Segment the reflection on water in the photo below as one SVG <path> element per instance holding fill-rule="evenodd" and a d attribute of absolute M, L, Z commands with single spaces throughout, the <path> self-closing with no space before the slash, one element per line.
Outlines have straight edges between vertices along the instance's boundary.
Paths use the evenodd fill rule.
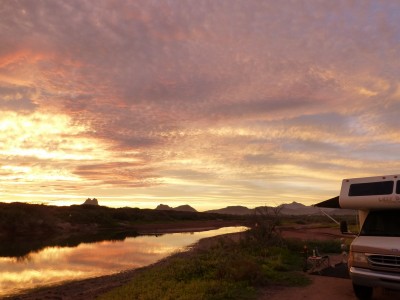
<path fill-rule="evenodd" d="M 25 259 L 33 252 L 37 252 L 49 246 L 68 247 L 74 247 L 79 245 L 82 243 L 91 243 L 108 240 L 111 241 L 123 241 L 125 238 L 138 236 L 137 232 L 110 232 L 104 231 L 93 234 L 85 234 L 66 236 L 51 236 L 47 238 L 42 237 L 24 238 L 9 238 L 6 240 L 0 240 L 0 257 L 18 257 L 18 259 Z"/>
<path fill-rule="evenodd" d="M 0 257 L 0 296 L 18 292 L 25 289 L 58 283 L 64 281 L 74 280 L 97 276 L 114 273 L 123 270 L 146 266 L 163 258 L 175 251 L 180 250 L 202 238 L 233 232 L 243 231 L 246 227 L 226 227 L 221 229 L 191 233 L 181 233 L 167 234 L 160 236 L 146 236 L 130 237 L 119 240 L 109 240 L 87 243 L 77 243 L 77 246 L 51 246 L 36 252 L 32 252 L 22 257 Z"/>

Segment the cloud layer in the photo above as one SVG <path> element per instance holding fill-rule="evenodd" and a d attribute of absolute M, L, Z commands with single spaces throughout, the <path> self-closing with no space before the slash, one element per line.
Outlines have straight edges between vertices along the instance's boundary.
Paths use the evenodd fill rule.
<path fill-rule="evenodd" d="M 296 200 L 309 204 L 338 194 L 342 178 L 399 172 L 399 105 L 400 5 L 395 1 L 205 1 L 122 1 L 6 1 L 0 11 L 0 137 L 0 175 L 6 184 L 1 197 L 6 200 L 16 197 L 17 183 L 27 198 L 44 194 L 58 198 L 85 197 L 95 191 L 98 198 L 104 197 L 112 203 L 132 197 L 128 204 L 139 205 L 146 201 L 189 202 L 195 206 L 207 207 L 238 203 L 254 206 L 271 202 L 278 203 Z"/>

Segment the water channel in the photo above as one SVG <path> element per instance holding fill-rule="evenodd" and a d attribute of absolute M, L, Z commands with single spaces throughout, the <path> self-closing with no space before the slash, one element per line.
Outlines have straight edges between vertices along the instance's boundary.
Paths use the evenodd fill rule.
<path fill-rule="evenodd" d="M 74 245 L 50 246 L 37 249 L 22 256 L 0 255 L 0 297 L 20 292 L 27 289 L 58 284 L 66 281 L 77 280 L 119 272 L 124 270 L 142 267 L 153 263 L 167 256 L 176 251 L 182 250 L 200 239 L 228 233 L 244 231 L 247 227 L 226 227 L 220 229 L 189 233 L 176 233 L 153 236 L 121 237 L 117 239 L 110 239 L 91 242 L 74 243 Z"/>

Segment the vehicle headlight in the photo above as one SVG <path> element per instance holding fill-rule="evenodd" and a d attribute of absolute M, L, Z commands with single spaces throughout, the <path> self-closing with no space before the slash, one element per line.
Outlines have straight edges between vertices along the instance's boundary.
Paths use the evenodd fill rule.
<path fill-rule="evenodd" d="M 365 253 L 354 252 L 353 255 L 353 262 L 360 263 L 368 263 L 368 260 L 366 255 L 365 254 Z"/>
<path fill-rule="evenodd" d="M 368 257 L 364 254 L 366 253 L 356 252 L 350 252 L 349 261 L 349 267 L 353 266 L 355 264 L 360 264 L 364 265 L 368 264 Z"/>

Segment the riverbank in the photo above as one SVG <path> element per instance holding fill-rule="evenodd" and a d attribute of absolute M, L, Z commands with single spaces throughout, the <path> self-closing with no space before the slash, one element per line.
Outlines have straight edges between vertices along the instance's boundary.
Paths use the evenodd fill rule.
<path fill-rule="evenodd" d="M 121 272 L 116 274 L 66 283 L 56 286 L 38 289 L 30 291 L 22 295 L 5 298 L 5 299 L 22 300 L 55 299 L 62 300 L 79 299 L 77 300 L 91 299 L 95 299 L 113 289 L 128 284 L 133 278 L 144 273 L 158 268 L 177 258 L 187 258 L 197 251 L 205 250 L 221 242 L 221 238 L 226 241 L 231 240 L 238 241 L 244 237 L 244 233 L 238 233 L 202 239 L 194 245 L 188 247 L 188 251 L 176 253 L 152 265 L 138 269 Z M 351 281 L 348 279 L 307 274 L 306 276 L 312 284 L 305 286 L 293 287 L 276 284 L 261 288 L 257 299 L 262 300 L 280 300 L 303 299 L 317 300 L 356 299 L 352 290 Z M 336 240 L 342 238 L 348 238 L 348 236 L 342 236 L 336 228 L 297 226 L 298 227 L 281 228 L 281 233 L 284 238 L 293 238 L 301 241 L 310 240 L 319 240 L 323 241 Z M 374 300 L 383 300 L 396 299 L 400 297 L 400 293 L 395 291 L 377 290 L 374 295 Z M 334 264 L 340 262 L 341 256 L 331 256 L 331 262 Z"/>
<path fill-rule="evenodd" d="M 223 227 L 240 226 L 249 226 L 250 222 L 249 220 L 224 220 L 219 220 L 192 221 L 178 221 L 165 223 L 155 223 L 139 224 L 135 225 L 136 232 L 140 235 L 154 235 L 161 234 L 178 233 L 197 232 L 209 230 L 218 229 Z"/>
<path fill-rule="evenodd" d="M 139 274 L 151 269 L 156 268 L 167 263 L 172 259 L 179 258 L 184 258 L 191 255 L 195 252 L 210 248 L 220 242 L 222 240 L 220 239 L 237 241 L 242 237 L 243 233 L 234 233 L 230 234 L 202 239 L 193 245 L 188 246 L 185 252 L 184 251 L 172 254 L 166 258 L 148 266 L 136 269 L 123 271 L 115 274 L 86 279 L 77 281 L 62 283 L 62 284 L 30 290 L 18 295 L 5 297 L 2 299 L 15 300 L 32 300 L 45 299 L 80 300 L 93 299 L 115 288 L 126 284 Z M 200 231 L 201 228 L 196 228 L 192 227 L 191 230 Z M 176 230 L 172 227 L 167 230 Z"/>
<path fill-rule="evenodd" d="M 179 225 L 184 222 L 203 223 L 209 222 L 249 220 L 247 217 L 198 212 L 165 210 L 159 210 L 132 208 L 112 208 L 103 206 L 83 205 L 61 206 L 63 207 L 30 204 L 24 203 L 0 203 L 0 239 L 5 241 L 10 238 L 21 237 L 21 238 L 34 236 L 40 239 L 48 237 L 57 237 L 61 235 L 80 234 L 92 234 L 106 230 L 111 230 L 115 232 L 127 231 L 141 233 L 147 229 L 158 230 L 173 228 L 177 229 L 188 228 L 187 225 L 181 226 Z M 200 227 L 195 224 L 193 228 Z"/>
<path fill-rule="evenodd" d="M 158 270 L 173 260 L 181 258 L 193 257 L 197 252 L 209 249 L 217 245 L 226 244 L 231 241 L 236 242 L 245 239 L 244 233 L 234 233 L 225 235 L 202 239 L 194 245 L 188 247 L 187 251 L 176 253 L 152 265 L 138 269 L 130 270 L 111 275 L 71 282 L 55 286 L 33 290 L 21 295 L 5 298 L 6 299 L 22 300 L 45 299 L 60 299 L 64 300 L 75 299 L 95 299 L 99 296 L 103 295 L 114 288 L 128 284 L 134 278 L 142 273 L 156 269 Z M 316 239 L 324 241 L 328 239 L 337 239 L 341 236 L 332 228 L 307 228 L 302 226 L 298 228 L 284 228 L 281 232 L 282 236 L 287 238 Z M 270 283 L 260 296 L 260 299 L 268 299 L 266 295 L 271 296 L 271 294 L 279 293 L 287 289 L 280 284 L 276 285 Z"/>

